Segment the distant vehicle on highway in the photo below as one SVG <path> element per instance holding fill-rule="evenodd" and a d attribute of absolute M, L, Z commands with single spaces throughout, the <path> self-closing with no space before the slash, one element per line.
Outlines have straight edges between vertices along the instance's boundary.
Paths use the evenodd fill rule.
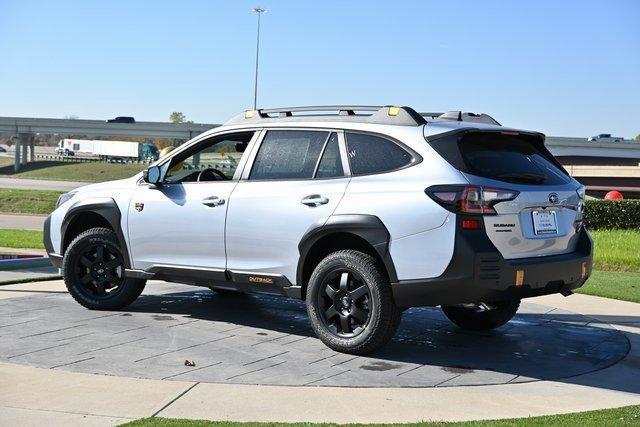
<path fill-rule="evenodd" d="M 589 137 L 587 141 L 602 142 L 621 142 L 625 139 L 622 137 L 614 137 L 610 134 L 600 134 L 598 135 Z"/>
<path fill-rule="evenodd" d="M 135 119 L 133 117 L 123 116 L 122 116 L 115 117 L 117 118 L 107 120 L 108 123 L 135 123 Z"/>
<path fill-rule="evenodd" d="M 155 145 L 151 144 L 126 141 L 83 140 L 75 139 L 62 139 L 59 143 L 56 151 L 59 155 L 72 156 L 78 153 L 96 155 L 105 160 L 137 160 L 142 161 L 158 159 L 159 153 Z"/>

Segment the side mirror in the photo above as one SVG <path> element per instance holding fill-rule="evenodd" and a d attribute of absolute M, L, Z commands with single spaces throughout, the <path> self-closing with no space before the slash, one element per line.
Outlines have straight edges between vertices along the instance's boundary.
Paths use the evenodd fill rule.
<path fill-rule="evenodd" d="M 159 166 L 151 166 L 143 172 L 143 180 L 149 184 L 154 185 L 152 186 L 157 186 L 161 184 L 161 170 Z"/>

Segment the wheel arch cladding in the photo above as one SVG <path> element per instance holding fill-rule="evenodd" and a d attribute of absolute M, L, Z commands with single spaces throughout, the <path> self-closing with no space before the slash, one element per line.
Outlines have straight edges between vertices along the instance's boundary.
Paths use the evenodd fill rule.
<path fill-rule="evenodd" d="M 389 252 L 390 235 L 386 227 L 377 216 L 360 214 L 332 215 L 323 225 L 319 224 L 310 228 L 302 238 L 298 246 L 300 255 L 297 268 L 296 284 L 303 288 L 302 297 L 304 298 L 307 282 L 318 262 L 328 254 L 341 249 L 355 249 L 369 254 L 376 258 L 391 283 L 397 282 L 397 277 L 394 265 Z"/>
<path fill-rule="evenodd" d="M 62 255 L 65 252 L 68 246 L 75 237 L 82 232 L 95 227 L 103 227 L 111 229 L 116 235 L 124 259 L 125 267 L 130 269 L 131 263 L 123 232 L 121 228 L 121 212 L 115 200 L 111 198 L 93 198 L 86 200 L 82 200 L 74 204 L 67 212 L 63 220 L 61 228 L 62 246 Z"/>

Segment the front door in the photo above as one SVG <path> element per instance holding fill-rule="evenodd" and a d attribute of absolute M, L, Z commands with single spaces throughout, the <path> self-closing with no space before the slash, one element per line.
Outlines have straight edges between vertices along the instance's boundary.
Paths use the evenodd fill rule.
<path fill-rule="evenodd" d="M 227 268 L 233 272 L 284 275 L 291 283 L 295 283 L 297 264 L 299 257 L 298 246 L 303 236 L 310 228 L 322 225 L 332 215 L 345 192 L 349 179 L 346 173 L 344 146 L 340 132 L 307 130 L 268 130 L 261 143 L 250 171 L 245 170 L 242 179 L 234 190 L 229 206 L 227 222 Z"/>
<path fill-rule="evenodd" d="M 214 276 L 224 277 L 225 261 L 225 243 L 224 238 L 225 220 L 230 195 L 238 181 L 245 149 L 255 132 L 245 132 L 215 136 L 201 141 L 175 155 L 170 159 L 162 185 L 154 187 L 142 182 L 137 188 L 130 202 L 128 217 L 129 241 L 134 268 L 178 276 L 185 270 L 210 270 Z"/>

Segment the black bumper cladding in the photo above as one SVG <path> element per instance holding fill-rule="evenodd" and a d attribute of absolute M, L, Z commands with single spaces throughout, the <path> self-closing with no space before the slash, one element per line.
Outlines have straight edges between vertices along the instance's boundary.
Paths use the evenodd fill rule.
<path fill-rule="evenodd" d="M 397 305 L 403 307 L 449 305 L 468 303 L 490 302 L 513 299 L 519 299 L 548 294 L 571 291 L 583 285 L 591 273 L 592 267 L 592 241 L 586 230 L 581 229 L 575 253 L 561 255 L 511 260 L 505 260 L 489 239 L 484 230 L 462 230 L 458 226 L 453 258 L 450 264 L 442 275 L 436 278 L 402 281 L 392 284 L 393 294 Z"/>
<path fill-rule="evenodd" d="M 53 266 L 59 268 L 61 267 L 62 260 L 61 256 L 55 253 L 51 239 L 50 234 L 50 226 L 51 216 L 49 215 L 45 220 L 43 230 L 43 244 Z"/>

